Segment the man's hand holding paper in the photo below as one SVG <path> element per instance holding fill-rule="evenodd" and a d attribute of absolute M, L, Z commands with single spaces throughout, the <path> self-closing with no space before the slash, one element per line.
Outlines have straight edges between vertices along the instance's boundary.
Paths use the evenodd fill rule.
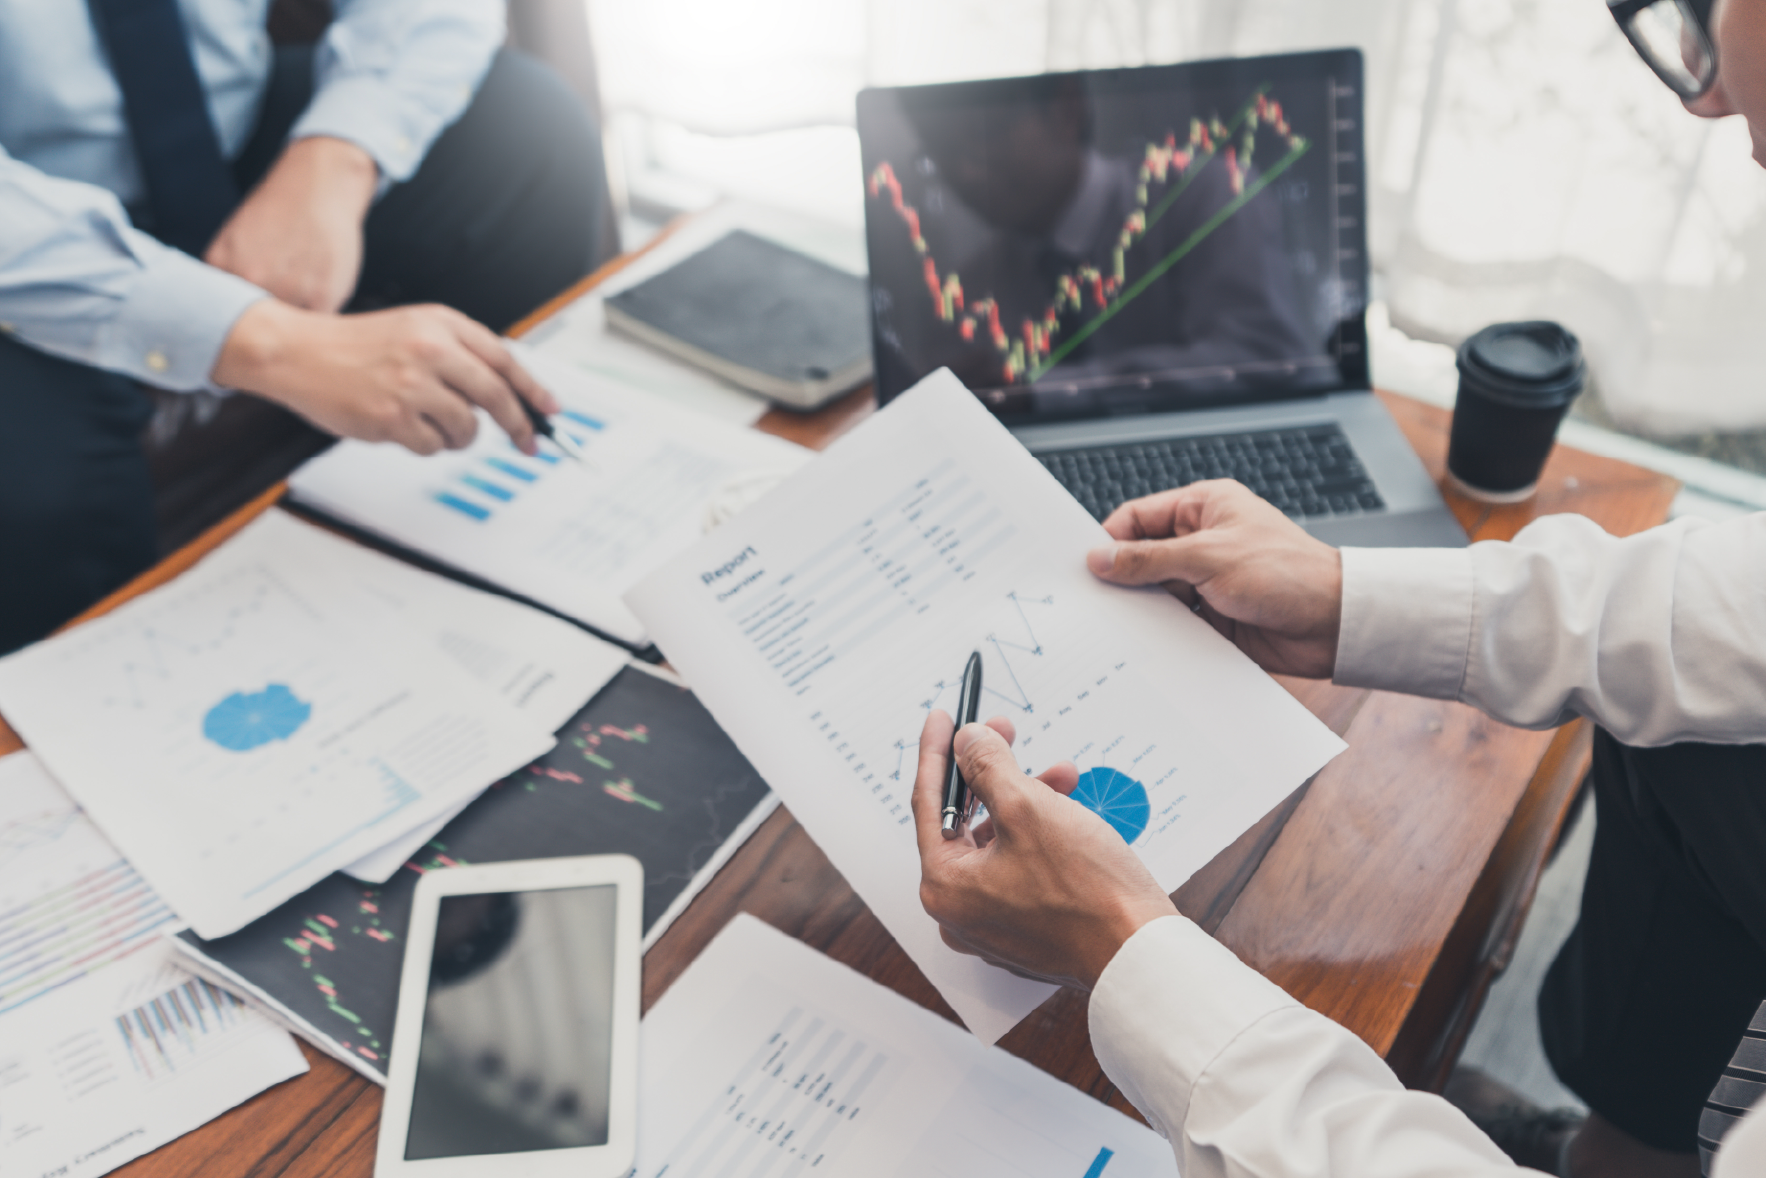
<path fill-rule="evenodd" d="M 955 668 L 975 649 L 988 665 L 982 713 L 1007 716 L 1015 727 L 1014 765 L 1034 772 L 1073 763 L 1073 796 L 1136 854 L 1162 894 L 1176 888 L 1344 747 L 1338 739 L 1232 645 L 1162 591 L 1108 586 L 1086 569 L 1085 554 L 1111 538 L 952 376 L 941 372 L 893 402 L 776 490 L 640 582 L 626 598 L 656 642 L 832 860 L 976 1034 L 991 1043 L 1048 996 L 1051 990 L 949 948 L 920 903 L 921 870 L 909 806 L 917 752 L 928 715 L 956 704 Z"/>
<path fill-rule="evenodd" d="M 1342 603 L 1342 566 L 1339 551 L 1310 535 L 1268 502 L 1235 481 L 1210 480 L 1124 503 L 1103 524 L 1115 542 L 1090 551 L 1086 563 L 1099 578 L 1120 585 L 1163 584 L 1259 665 L 1272 672 L 1318 678 L 1329 677 L 1334 666 Z"/>
<path fill-rule="evenodd" d="M 923 729 L 913 801 L 922 865 L 921 900 L 949 947 L 1034 979 L 1090 990 L 1116 951 L 1143 924 L 1176 912 L 1176 907 L 1115 829 L 1096 813 L 1070 799 L 1080 776 L 1074 764 L 1061 762 L 1034 779 L 1020 771 L 1012 754 L 1013 725 L 1002 717 L 965 727 L 952 738 L 950 717 L 935 709 Z M 986 804 L 989 817 L 964 838 L 945 840 L 939 826 L 940 790 L 950 756 L 951 749 L 972 792 Z"/>

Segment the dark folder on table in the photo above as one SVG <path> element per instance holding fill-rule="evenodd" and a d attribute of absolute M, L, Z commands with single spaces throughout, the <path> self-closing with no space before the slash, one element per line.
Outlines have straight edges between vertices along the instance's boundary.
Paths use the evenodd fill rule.
<path fill-rule="evenodd" d="M 737 229 L 650 279 L 606 299 L 608 325 L 744 387 L 795 408 L 809 409 L 870 379 L 871 343 L 866 280 L 747 232 Z"/>

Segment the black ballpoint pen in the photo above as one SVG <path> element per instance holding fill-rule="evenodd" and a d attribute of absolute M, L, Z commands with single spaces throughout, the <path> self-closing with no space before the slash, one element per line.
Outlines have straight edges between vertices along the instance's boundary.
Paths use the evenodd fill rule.
<path fill-rule="evenodd" d="M 549 440 L 562 453 L 583 465 L 589 465 L 587 458 L 578 445 L 566 434 L 559 434 L 550 419 L 525 399 L 517 395 L 517 400 L 521 405 L 536 434 Z"/>
<path fill-rule="evenodd" d="M 970 802 L 967 786 L 959 770 L 953 748 L 951 753 L 944 793 L 942 816 L 942 834 L 945 839 L 959 838 L 969 818 Z M 978 650 L 971 653 L 964 670 L 956 715 L 956 729 L 977 720 L 982 686 L 982 659 Z"/>

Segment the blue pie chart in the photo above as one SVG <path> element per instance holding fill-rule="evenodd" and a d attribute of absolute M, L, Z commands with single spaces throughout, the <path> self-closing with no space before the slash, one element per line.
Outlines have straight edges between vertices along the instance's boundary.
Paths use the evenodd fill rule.
<path fill-rule="evenodd" d="M 1101 817 L 1121 835 L 1125 842 L 1132 844 L 1145 832 L 1150 816 L 1150 803 L 1144 785 L 1118 770 L 1106 767 L 1098 767 L 1083 772 L 1071 797 Z"/>
<path fill-rule="evenodd" d="M 212 706 L 203 718 L 203 736 L 220 747 L 237 752 L 250 751 L 273 741 L 285 740 L 300 728 L 311 715 L 312 705 L 299 699 L 285 684 L 271 683 L 258 693 L 235 692 Z"/>

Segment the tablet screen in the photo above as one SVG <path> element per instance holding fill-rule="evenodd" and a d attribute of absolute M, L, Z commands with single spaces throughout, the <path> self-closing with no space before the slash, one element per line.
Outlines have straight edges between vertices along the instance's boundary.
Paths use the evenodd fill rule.
<path fill-rule="evenodd" d="M 607 1143 L 613 1000 L 617 887 L 601 886 L 446 896 L 440 902 L 405 1153 L 408 1160 L 597 1146 Z"/>

